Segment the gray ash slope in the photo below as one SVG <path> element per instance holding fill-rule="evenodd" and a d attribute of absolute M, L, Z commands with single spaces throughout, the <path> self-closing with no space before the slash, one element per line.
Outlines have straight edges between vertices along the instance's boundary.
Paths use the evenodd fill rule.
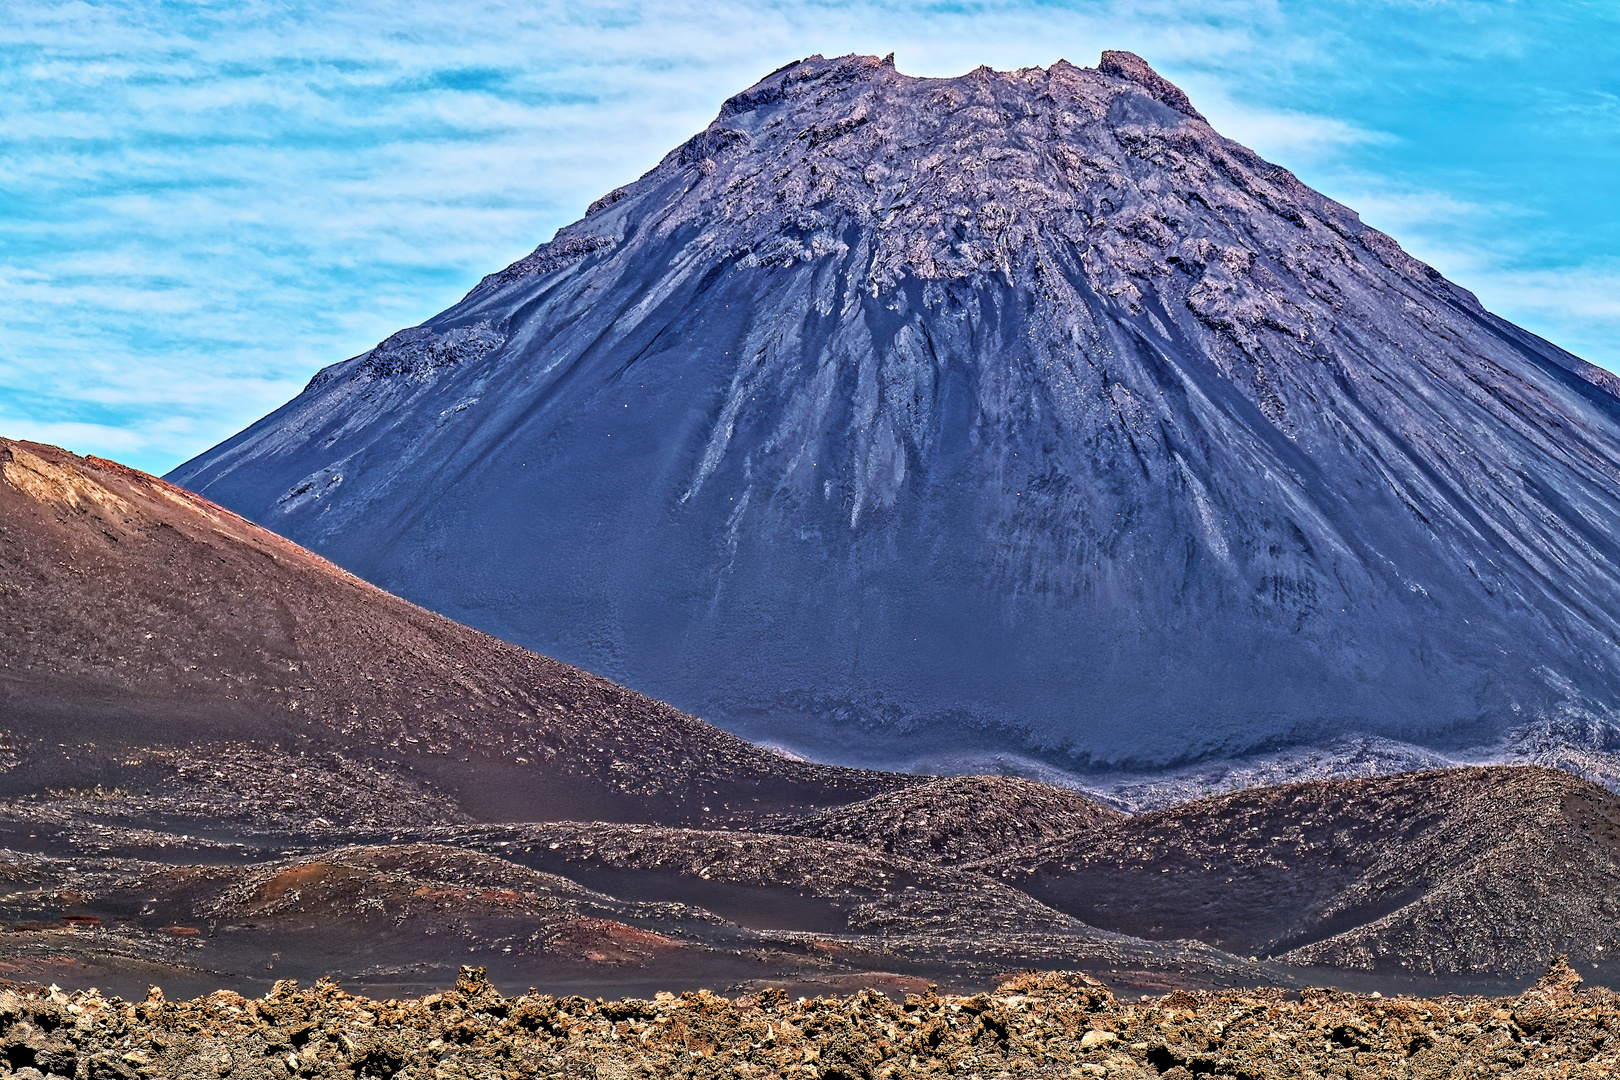
<path fill-rule="evenodd" d="M 1077 765 L 1147 767 L 1323 742 L 1352 731 L 1440 749 L 1490 745 L 1516 734 L 1603 750 L 1614 736 L 1620 516 L 1620 407 L 1614 378 L 1501 319 L 1342 206 L 1212 130 L 1179 92 L 1131 54 L 1107 53 L 1099 70 L 1068 65 L 920 80 L 874 58 L 806 59 L 726 102 L 713 125 L 446 312 L 318 375 L 294 401 L 170 477 L 309 546 L 363 577 L 452 617 L 624 682 L 757 739 L 778 739 L 819 755 L 915 758 L 917 746 L 1019 749 Z"/>

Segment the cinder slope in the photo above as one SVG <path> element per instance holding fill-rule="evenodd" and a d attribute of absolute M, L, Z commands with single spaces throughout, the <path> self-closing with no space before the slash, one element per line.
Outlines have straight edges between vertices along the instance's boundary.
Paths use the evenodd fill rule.
<path fill-rule="evenodd" d="M 1070 763 L 1145 767 L 1319 742 L 1356 730 L 1435 748 L 1488 745 L 1527 726 L 1594 748 L 1613 744 L 1620 683 L 1620 407 L 1613 377 L 1505 322 L 1345 208 L 1209 128 L 1182 94 L 1130 54 L 1108 53 L 1097 70 L 1068 65 L 920 80 L 872 57 L 809 58 L 727 101 L 712 125 L 446 312 L 318 375 L 297 399 L 172 476 L 411 600 L 635 686 L 753 737 L 778 739 L 817 755 L 915 760 L 917 746 L 1026 747 Z"/>
<path fill-rule="evenodd" d="M 1552 769 L 1494 767 L 1417 773 L 1361 780 L 1318 782 L 1239 792 L 1127 819 L 1045 844 L 1031 851 L 974 865 L 1093 925 L 1153 939 L 1195 938 L 1224 949 L 1302 964 L 1437 974 L 1531 973 L 1558 953 L 1611 972 L 1620 950 L 1620 800 L 1598 786 Z"/>
<path fill-rule="evenodd" d="M 0 440 L 0 719 L 11 767 L 3 782 L 7 794 L 33 786 L 137 785 L 154 770 L 176 771 L 199 792 L 209 785 L 209 760 L 225 796 L 213 815 L 278 820 L 290 792 L 303 818 L 355 814 L 368 821 L 419 821 L 426 807 L 447 815 L 512 821 L 565 818 L 691 822 L 848 801 L 910 780 L 803 764 L 760 750 L 681 712 L 601 679 L 486 636 L 390 596 L 291 543 L 173 485 L 115 464 L 35 444 Z M 162 749 L 179 748 L 188 760 L 169 761 Z M 322 766 L 324 753 L 349 764 Z M 319 777 L 332 782 L 324 800 Z"/>
<path fill-rule="evenodd" d="M 1048 841 L 1120 822 L 1124 814 L 1079 793 L 1022 778 L 995 776 L 944 777 L 800 818 L 769 823 L 773 831 L 843 842 L 936 865 L 953 865 L 998 857 Z"/>

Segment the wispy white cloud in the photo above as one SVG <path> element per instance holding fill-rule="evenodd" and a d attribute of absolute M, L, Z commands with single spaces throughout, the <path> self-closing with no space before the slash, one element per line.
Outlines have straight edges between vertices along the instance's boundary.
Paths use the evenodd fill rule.
<path fill-rule="evenodd" d="M 1211 94 L 1198 97 L 1199 108 L 1217 130 L 1271 160 L 1291 163 L 1296 168 L 1326 160 L 1337 160 L 1358 146 L 1391 143 L 1394 137 L 1333 117 L 1293 111 L 1267 109 L 1232 101 L 1223 95 Z"/>
<path fill-rule="evenodd" d="M 1446 219 L 1440 215 L 1427 220 L 1420 212 L 1395 215 L 1406 227 L 1399 231 L 1404 249 L 1471 290 L 1486 308 L 1592 363 L 1620 372 L 1620 259 L 1605 257 L 1561 261 L 1554 265 L 1535 265 L 1539 252 L 1513 233 L 1514 210 L 1463 205 L 1456 212 L 1497 234 L 1496 242 L 1478 242 L 1477 231 L 1426 227 L 1426 221 Z M 1430 201 L 1416 193 L 1406 210 L 1420 211 Z M 1368 219 L 1382 229 L 1389 229 L 1388 221 Z M 1444 197 L 1439 199 L 1442 211 L 1450 209 Z"/>
<path fill-rule="evenodd" d="M 1335 185 L 1346 202 L 1355 206 L 1364 220 L 1387 232 L 1405 234 L 1488 221 L 1500 221 L 1518 214 L 1513 206 L 1500 203 L 1491 204 L 1465 199 L 1449 192 L 1397 186 L 1364 176 L 1340 177 Z"/>
<path fill-rule="evenodd" d="M 1493 276 L 1493 286 L 1503 294 L 1505 304 L 1510 295 L 1512 305 L 1525 310 L 1551 313 L 1563 318 L 1606 321 L 1612 328 L 1607 336 L 1613 341 L 1620 342 L 1620 262 L 1612 261 L 1556 271 L 1542 270 L 1503 271 Z"/>
<path fill-rule="evenodd" d="M 75 447 L 81 453 L 117 458 L 148 449 L 151 437 L 126 425 L 110 425 L 73 422 L 42 422 L 23 415 L 13 415 L 0 410 L 0 420 L 7 437 L 55 445 Z"/>
<path fill-rule="evenodd" d="M 1462 272 L 1486 307 L 1593 363 L 1620 372 L 1620 260 L 1609 259 L 1552 268 L 1500 267 L 1487 256 Z"/>
<path fill-rule="evenodd" d="M 721 100 L 783 63 L 814 52 L 896 51 L 915 74 L 955 74 L 983 63 L 1003 67 L 1052 62 L 1063 54 L 1088 63 L 1103 46 L 1160 47 L 1167 57 L 1223 58 L 1253 47 L 1242 19 L 1266 6 L 1239 0 L 1216 4 L 1231 26 L 1165 3 L 1101 2 L 1065 9 L 1026 4 L 613 2 L 597 5 L 482 0 L 465 4 L 246 0 L 219 8 L 13 0 L 0 31 L 0 319 L 0 416 L 140 453 L 139 464 L 164 469 L 256 418 L 323 364 L 355 353 L 457 299 L 479 276 L 525 253 L 598 195 L 636 176 L 712 117 Z M 115 446 L 105 431 L 140 432 Z"/>
<path fill-rule="evenodd" d="M 925 76 L 1069 61 L 1092 64 L 1101 48 L 1132 48 L 1184 85 L 1222 130 L 1343 197 L 1360 192 L 1368 219 L 1414 230 L 1420 243 L 1446 226 L 1477 237 L 1504 220 L 1498 200 L 1390 171 L 1414 146 L 1387 118 L 1369 120 L 1309 86 L 1367 87 L 1386 60 L 1343 20 L 1308 17 L 1272 0 L 957 0 L 697 0 L 579 2 L 518 0 L 241 0 L 218 6 L 8 0 L 0 44 L 0 424 L 28 424 L 118 451 L 112 431 L 134 432 L 121 448 L 148 469 L 163 470 L 275 407 L 319 366 L 355 353 L 455 301 L 479 276 L 525 253 L 602 193 L 636 176 L 713 117 L 721 101 L 774 68 L 810 53 L 895 52 L 900 70 Z M 1524 48 L 1515 27 L 1504 25 L 1464 44 L 1496 58 Z M 1467 267 L 1480 278 L 1529 264 L 1523 255 Z M 1345 0 L 1361 16 L 1394 0 Z M 1585 122 L 1604 106 L 1600 93 L 1573 114 Z M 1455 41 L 1443 45 L 1449 64 L 1468 51 Z"/>

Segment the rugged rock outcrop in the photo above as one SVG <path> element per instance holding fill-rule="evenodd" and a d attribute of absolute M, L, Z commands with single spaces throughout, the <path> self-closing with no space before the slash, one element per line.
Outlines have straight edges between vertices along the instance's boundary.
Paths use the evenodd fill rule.
<path fill-rule="evenodd" d="M 1613 377 L 1505 322 L 1342 206 L 1209 128 L 1183 94 L 1131 54 L 1109 53 L 1098 70 L 1068 65 L 923 80 L 860 56 L 796 62 L 727 101 L 712 125 L 449 310 L 320 375 L 288 405 L 171 476 L 409 599 L 664 698 L 737 731 L 830 757 L 913 760 L 917 748 L 1021 747 L 1073 765 L 1154 767 L 1369 733 L 1434 748 L 1489 745 L 1519 733 L 1603 751 L 1614 742 L 1620 630 L 1620 408 Z"/>
<path fill-rule="evenodd" d="M 420 1078 L 443 1075 L 507 1078 L 578 1075 L 701 1078 L 741 1075 L 893 1078 L 944 1075 L 1188 1080 L 1199 1075 L 1288 1080 L 1298 1077 L 1428 1078 L 1500 1074 L 1528 1078 L 1604 1077 L 1620 1065 L 1612 1034 L 1620 1019 L 1613 991 L 1558 989 L 1573 974 L 1566 966 L 1519 998 L 1381 998 L 1315 990 L 1296 995 L 1275 992 L 1175 993 L 1125 1002 L 1085 976 L 1018 976 L 988 993 L 943 996 L 931 987 L 891 997 L 869 988 L 845 997 L 791 999 L 778 984 L 733 999 L 708 992 L 614 1000 L 536 994 L 504 998 L 478 969 L 463 969 L 453 988 L 412 999 L 371 1000 L 324 981 L 306 989 L 288 980 L 257 1000 L 226 991 L 190 1001 L 170 1001 L 155 993 L 136 1003 L 89 993 L 0 991 L 0 1020 L 14 1061 L 99 1076 L 277 1078 L 290 1075 Z"/>

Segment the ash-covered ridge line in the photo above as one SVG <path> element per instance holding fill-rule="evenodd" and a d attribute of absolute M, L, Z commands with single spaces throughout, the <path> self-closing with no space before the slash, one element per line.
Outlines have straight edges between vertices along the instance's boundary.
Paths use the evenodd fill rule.
<path fill-rule="evenodd" d="M 707 129 L 441 315 L 317 376 L 299 398 L 171 476 L 419 604 L 634 686 L 744 734 L 818 756 L 878 762 L 1008 751 L 1083 769 L 1145 769 L 1331 747 L 1350 736 L 1462 756 L 1511 745 L 1534 759 L 1602 760 L 1616 744 L 1620 415 L 1613 377 L 1484 311 L 1474 298 L 1335 202 L 1211 129 L 1183 94 L 1130 53 L 1104 53 L 1103 62 L 919 80 L 869 56 L 803 60 L 727 101 Z"/>

